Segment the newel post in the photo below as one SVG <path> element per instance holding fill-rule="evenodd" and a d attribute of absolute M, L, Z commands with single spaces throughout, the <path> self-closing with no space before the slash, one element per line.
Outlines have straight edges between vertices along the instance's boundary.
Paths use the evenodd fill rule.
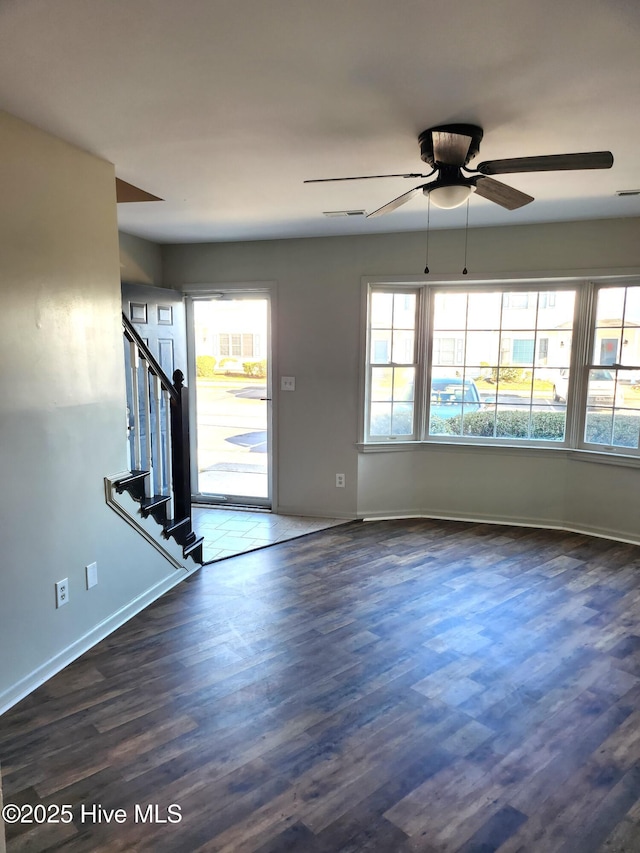
<path fill-rule="evenodd" d="M 173 374 L 173 383 L 177 396 L 171 402 L 171 420 L 173 485 L 175 504 L 175 520 L 191 517 L 190 447 L 189 442 L 189 417 L 188 388 L 183 386 L 184 376 L 181 370 L 177 369 Z"/>

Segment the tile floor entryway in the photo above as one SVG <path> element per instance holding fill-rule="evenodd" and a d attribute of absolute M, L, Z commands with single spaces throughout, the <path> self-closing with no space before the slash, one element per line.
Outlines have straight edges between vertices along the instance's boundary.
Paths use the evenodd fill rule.
<path fill-rule="evenodd" d="M 204 562 L 222 559 L 269 545 L 289 540 L 310 533 L 347 523 L 348 519 L 306 517 L 282 515 L 260 510 L 228 509 L 198 505 L 193 505 L 192 510 L 193 527 L 197 534 L 204 537 Z"/>

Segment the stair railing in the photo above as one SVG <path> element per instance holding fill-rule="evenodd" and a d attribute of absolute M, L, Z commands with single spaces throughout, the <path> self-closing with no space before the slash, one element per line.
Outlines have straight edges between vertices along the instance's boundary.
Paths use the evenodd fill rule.
<path fill-rule="evenodd" d="M 177 520 L 191 517 L 190 453 L 189 442 L 188 388 L 184 386 L 184 376 L 181 370 L 175 370 L 171 381 L 124 312 L 122 316 L 127 374 L 128 441 L 130 468 L 132 472 L 149 471 L 145 481 L 145 497 L 168 495 L 167 517 Z"/>

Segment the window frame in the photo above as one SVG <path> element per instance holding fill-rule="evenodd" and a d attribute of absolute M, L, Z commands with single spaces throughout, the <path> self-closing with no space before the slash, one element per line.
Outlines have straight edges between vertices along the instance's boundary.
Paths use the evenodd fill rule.
<path fill-rule="evenodd" d="M 418 374 L 420 369 L 420 354 L 423 344 L 423 323 L 421 319 L 423 312 L 421 308 L 423 300 L 422 289 L 416 286 L 396 285 L 390 286 L 377 287 L 369 290 L 366 302 L 365 362 L 366 366 L 364 391 L 365 395 L 364 420 L 363 426 L 364 432 L 364 441 L 368 444 L 383 442 L 386 444 L 395 442 L 402 443 L 409 442 L 413 443 L 420 440 L 419 418 L 418 414 L 421 410 L 421 400 L 419 388 Z M 414 323 L 414 361 L 410 363 L 395 363 L 391 359 L 387 362 L 374 362 L 370 359 L 372 340 L 371 307 L 372 300 L 369 295 L 375 291 L 380 292 L 405 295 L 415 295 L 416 299 Z M 371 394 L 373 371 L 377 367 L 383 367 L 398 368 L 409 367 L 414 368 L 413 428 L 411 434 L 407 435 L 382 437 L 378 435 L 370 436 L 369 429 L 371 418 L 371 407 L 372 403 Z"/>
<path fill-rule="evenodd" d="M 595 280 L 590 282 L 589 323 L 585 339 L 582 378 L 582 388 L 579 424 L 579 433 L 577 437 L 576 446 L 585 450 L 605 454 L 612 457 L 626 457 L 640 460 L 640 439 L 638 448 L 631 448 L 620 445 L 606 445 L 587 441 L 585 436 L 586 432 L 586 423 L 589 406 L 588 399 L 588 386 L 590 371 L 600 369 L 609 370 L 615 372 L 616 388 L 620 373 L 627 371 L 640 371 L 640 365 L 624 365 L 618 362 L 610 363 L 594 362 L 594 356 L 598 325 L 597 320 L 598 294 L 605 289 L 640 287 L 640 279 L 635 278 L 630 280 L 606 281 L 599 281 Z M 621 331 L 625 329 L 624 317 L 621 317 Z M 613 412 L 617 409 L 614 396 Z"/>
<path fill-rule="evenodd" d="M 585 441 L 585 425 L 588 411 L 587 394 L 589 370 L 603 366 L 592 364 L 596 325 L 597 293 L 605 287 L 640 287 L 640 279 L 636 272 L 585 279 L 572 276 L 542 277 L 477 278 L 472 281 L 461 281 L 452 277 L 430 282 L 417 277 L 407 281 L 379 277 L 363 279 L 363 289 L 365 326 L 361 393 L 359 450 L 409 449 L 416 446 L 463 445 L 498 448 L 551 449 L 567 452 L 579 451 L 593 458 L 621 460 L 620 464 L 640 464 L 640 448 L 598 444 Z M 563 441 L 473 436 L 429 435 L 429 396 L 426 392 L 431 387 L 434 333 L 433 328 L 435 294 L 444 290 L 452 292 L 498 292 L 504 293 L 575 291 L 572 327 L 567 329 L 571 337 L 571 348 L 566 406 L 565 436 Z M 413 435 L 392 437 L 369 436 L 371 376 L 370 347 L 370 295 L 375 291 L 416 293 L 416 348 Z M 536 319 L 535 341 L 536 353 L 540 336 Z M 623 365 L 625 370 L 640 370 L 640 365 Z"/>

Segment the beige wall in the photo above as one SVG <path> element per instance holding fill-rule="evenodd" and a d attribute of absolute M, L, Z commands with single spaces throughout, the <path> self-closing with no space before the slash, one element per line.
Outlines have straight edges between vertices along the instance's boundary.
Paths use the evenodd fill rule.
<path fill-rule="evenodd" d="M 119 237 L 120 259 L 120 277 L 123 282 L 158 286 L 162 286 L 162 267 L 161 250 L 159 245 L 136 236 L 120 232 Z"/>
<path fill-rule="evenodd" d="M 360 403 L 362 279 L 368 276 L 417 276 L 424 267 L 425 233 L 397 234 L 239 243 L 162 246 L 164 283 L 178 288 L 195 284 L 276 280 L 278 291 L 277 316 L 279 334 L 276 342 L 279 374 L 296 376 L 296 392 L 278 394 L 278 504 L 283 511 L 353 517 L 412 513 L 570 526 L 634 539 L 640 536 L 640 516 L 628 494 L 640 485 L 640 470 L 578 462 L 567 453 L 500 452 L 475 447 L 465 451 L 430 446 L 407 452 L 359 453 L 356 445 Z M 470 230 L 468 256 L 469 278 L 478 275 L 617 272 L 640 268 L 640 219 L 615 219 L 608 220 Z M 460 231 L 434 231 L 431 236 L 430 257 L 431 277 L 460 275 L 465 235 Z M 347 489 L 335 489 L 336 472 L 346 472 Z M 607 486 L 607 509 L 595 510 L 602 502 L 600 482 Z"/>
<path fill-rule="evenodd" d="M 176 574 L 166 561 L 106 506 L 103 478 L 126 468 L 124 380 L 115 195 L 113 166 L 0 112 L 0 148 L 3 164 L 3 184 L 0 199 L 0 420 L 2 440 L 0 444 L 0 649 L 0 711 L 116 625 L 151 596 L 173 582 Z M 57 611 L 55 607 L 54 583 L 69 578 L 70 603 Z M 99 585 L 86 591 L 83 567 L 94 560 L 98 563 Z"/>

